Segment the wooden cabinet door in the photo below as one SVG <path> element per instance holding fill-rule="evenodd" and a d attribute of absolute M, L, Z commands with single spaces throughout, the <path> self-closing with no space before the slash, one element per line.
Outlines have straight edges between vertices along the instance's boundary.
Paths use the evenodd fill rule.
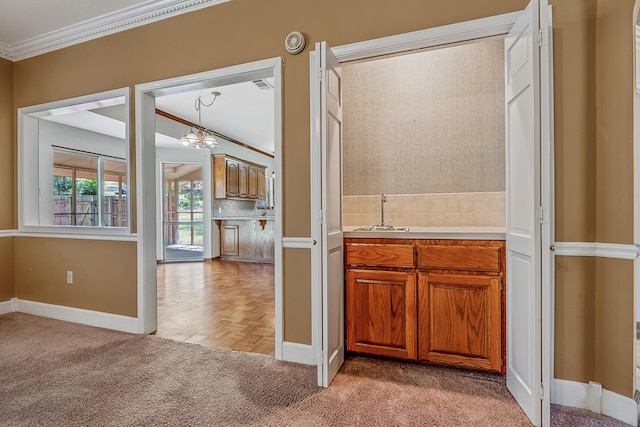
<path fill-rule="evenodd" d="M 418 307 L 419 327 L 418 360 L 469 368 L 488 370 L 497 372 L 501 370 L 501 301 L 500 278 L 486 275 L 473 275 L 418 273 Z"/>
<path fill-rule="evenodd" d="M 221 255 L 225 256 L 239 256 L 239 225 L 223 225 L 221 229 Z"/>
<path fill-rule="evenodd" d="M 349 269 L 347 273 L 346 306 L 347 350 L 367 354 L 416 360 L 416 286 L 415 273 L 411 272 L 359 270 Z"/>
<path fill-rule="evenodd" d="M 226 159 L 226 193 L 227 197 L 238 197 L 239 193 L 239 166 L 238 162 L 232 160 Z"/>
<path fill-rule="evenodd" d="M 248 170 L 248 197 L 252 199 L 257 198 L 258 176 L 258 168 L 254 167 L 255 166 L 250 166 Z"/>
<path fill-rule="evenodd" d="M 257 172 L 257 199 L 261 199 L 261 200 L 266 198 L 265 176 L 265 170 L 258 167 Z"/>
<path fill-rule="evenodd" d="M 238 163 L 238 197 L 244 198 L 248 198 L 249 166 L 243 163 Z"/>

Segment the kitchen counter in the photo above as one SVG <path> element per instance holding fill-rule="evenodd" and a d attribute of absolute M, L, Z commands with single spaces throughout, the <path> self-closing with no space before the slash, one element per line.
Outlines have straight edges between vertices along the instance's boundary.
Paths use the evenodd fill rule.
<path fill-rule="evenodd" d="M 447 239 L 470 240 L 506 240 L 506 232 L 505 227 L 473 227 L 469 226 L 453 227 L 413 227 L 409 226 L 409 231 L 388 231 L 384 230 L 368 231 L 354 231 L 358 228 L 363 226 L 343 226 L 344 237 L 353 238 L 379 238 L 402 239 Z"/>
<path fill-rule="evenodd" d="M 275 216 L 239 216 L 237 217 L 213 217 L 212 220 L 226 221 L 245 220 L 264 220 L 271 221 L 275 220 Z"/>

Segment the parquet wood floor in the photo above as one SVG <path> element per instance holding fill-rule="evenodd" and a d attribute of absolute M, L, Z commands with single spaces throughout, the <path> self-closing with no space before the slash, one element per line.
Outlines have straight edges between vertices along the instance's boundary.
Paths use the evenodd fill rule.
<path fill-rule="evenodd" d="M 158 329 L 155 335 L 175 340 L 190 342 L 212 347 L 271 355 L 275 354 L 274 264 L 214 260 L 203 262 L 175 263 L 158 264 L 157 268 L 158 310 Z"/>

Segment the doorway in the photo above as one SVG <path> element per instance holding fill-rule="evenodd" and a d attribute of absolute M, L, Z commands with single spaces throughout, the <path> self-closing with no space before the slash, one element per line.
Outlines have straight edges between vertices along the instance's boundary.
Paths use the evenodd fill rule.
<path fill-rule="evenodd" d="M 138 220 L 138 305 L 140 332 L 152 332 L 158 329 L 158 301 L 159 289 L 157 279 L 162 273 L 156 267 L 156 255 L 158 243 L 156 206 L 161 203 L 155 191 L 161 178 L 156 175 L 156 143 L 161 124 L 156 125 L 158 99 L 172 95 L 201 91 L 210 91 L 214 88 L 227 87 L 244 82 L 265 79 L 271 80 L 273 118 L 273 170 L 269 172 L 281 176 L 281 110 L 282 106 L 281 81 L 281 57 L 267 60 L 181 77 L 136 86 L 137 115 L 140 119 L 137 128 L 137 139 L 144 142 L 137 145 L 137 162 L 138 180 L 141 190 L 137 192 Z M 269 291 L 273 297 L 273 313 L 268 315 L 271 319 L 275 344 L 274 353 L 277 358 L 281 358 L 282 346 L 282 219 L 281 208 L 276 202 L 269 220 L 273 232 L 274 248 L 274 262 L 271 266 L 272 287 Z M 217 261 L 219 242 L 218 227 L 212 215 L 206 215 L 207 204 L 205 200 L 203 222 L 203 228 L 206 236 L 206 225 L 210 224 L 211 242 L 208 256 L 206 244 L 203 251 L 204 257 L 215 259 L 201 263 L 181 263 L 176 265 L 191 265 L 212 267 L 214 263 L 245 272 L 244 276 L 237 276 L 236 280 L 251 283 L 251 278 L 245 273 L 252 267 L 250 263 L 233 263 Z M 173 272 L 179 275 L 185 276 L 201 290 L 210 288 L 204 278 L 205 270 L 199 272 Z M 196 152 L 206 152 L 209 174 L 203 166 L 203 190 L 207 195 L 207 182 L 210 186 L 213 178 L 211 154 L 220 151 L 204 149 Z M 212 275 L 230 278 L 234 276 L 221 270 L 216 273 Z M 278 195 L 281 190 L 281 180 L 276 180 L 274 191 Z M 253 270 L 270 270 L 268 265 L 257 265 Z M 197 217 L 200 213 L 196 211 L 190 216 Z"/>
<path fill-rule="evenodd" d="M 203 260 L 204 233 L 203 229 L 204 207 L 202 169 L 201 165 L 195 164 L 173 163 L 163 163 L 162 168 L 163 173 L 162 186 L 162 220 L 164 261 L 192 261 Z"/>
<path fill-rule="evenodd" d="M 519 149 L 530 149 L 525 156 L 515 158 L 524 161 L 515 165 L 522 175 L 515 182 L 528 184 L 526 195 L 532 193 L 532 199 L 521 197 L 525 203 L 512 205 L 521 214 L 512 225 L 507 214 L 507 241 L 513 227 L 523 226 L 521 235 L 528 240 L 516 247 L 530 252 L 515 255 L 511 261 L 507 242 L 507 272 L 517 272 L 525 282 L 531 284 L 526 295 L 520 295 L 519 300 L 528 301 L 527 310 L 516 311 L 517 322 L 522 322 L 532 329 L 527 332 L 533 338 L 529 341 L 509 339 L 509 328 L 515 325 L 507 304 L 507 345 L 527 344 L 521 348 L 516 346 L 519 363 L 515 377 L 517 381 L 529 382 L 522 389 L 527 396 L 522 399 L 516 397 L 535 424 L 548 424 L 550 415 L 550 395 L 543 388 L 549 390 L 551 385 L 552 327 L 551 293 L 552 277 L 549 273 L 552 256 L 547 243 L 551 241 L 552 223 L 541 218 L 553 218 L 549 214 L 552 200 L 550 176 L 551 154 L 551 56 L 549 15 L 546 1 L 533 0 L 525 11 L 375 40 L 329 49 L 324 42 L 317 44 L 312 56 L 311 82 L 312 86 L 311 106 L 312 114 L 312 154 L 323 162 L 332 131 L 328 124 L 329 113 L 327 108 L 330 88 L 324 83 L 326 76 L 318 71 L 329 67 L 329 60 L 334 55 L 339 63 L 459 42 L 509 33 L 515 27 L 524 34 L 514 40 L 527 40 L 519 46 L 526 48 L 515 55 L 505 55 L 507 60 L 520 59 L 520 66 L 510 64 L 515 75 L 525 64 L 530 64 L 532 71 L 527 76 L 528 84 L 515 95 L 529 91 L 531 100 L 540 96 L 539 110 L 534 111 L 533 103 L 522 101 L 521 105 L 531 109 L 521 114 L 514 113 L 513 117 L 534 117 L 533 123 L 521 123 L 514 134 L 533 139 L 532 143 L 519 143 Z M 314 303 L 314 348 L 318 362 L 319 385 L 329 386 L 327 380 L 336 369 L 330 363 L 337 348 L 330 343 L 341 343 L 333 335 L 339 328 L 330 329 L 332 320 L 325 318 L 327 312 L 336 312 L 336 307 L 326 309 L 327 304 L 335 303 L 330 296 L 339 294 L 330 284 L 341 284 L 330 275 L 320 276 L 312 282 Z M 331 165 L 321 164 L 312 169 L 312 214 L 312 237 L 323 245 L 313 251 L 314 269 L 320 272 L 331 255 L 331 247 L 325 245 L 328 236 L 334 231 L 321 214 L 340 201 L 329 198 L 325 172 Z M 540 51 L 533 33 L 524 33 L 540 27 Z M 539 152 L 533 148 L 544 140 Z M 517 262 L 517 268 L 511 268 L 509 262 Z M 545 284 L 540 290 L 541 273 Z M 525 179 L 521 166 L 527 166 Z M 536 316 L 543 319 L 542 324 L 535 321 Z M 530 155 L 533 165 L 526 163 Z M 507 178 L 507 187 L 514 182 Z M 509 210 L 509 195 L 506 206 Z"/>

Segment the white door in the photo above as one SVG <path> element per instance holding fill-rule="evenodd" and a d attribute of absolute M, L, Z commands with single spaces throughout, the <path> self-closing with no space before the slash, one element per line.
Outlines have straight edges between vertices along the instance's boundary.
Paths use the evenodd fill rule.
<path fill-rule="evenodd" d="M 540 118 L 540 56 L 538 42 L 539 14 L 539 0 L 532 0 L 505 39 L 506 174 L 507 215 L 506 234 L 507 246 L 506 255 L 507 287 L 506 293 L 507 353 L 507 387 L 533 423 L 539 426 L 541 422 L 541 260 L 541 226 L 538 214 L 540 207 L 540 139 L 541 135 Z"/>
<path fill-rule="evenodd" d="M 319 366 L 318 380 L 321 386 L 327 387 L 335 376 L 344 361 L 344 271 L 342 216 L 342 138 L 341 69 L 337 60 L 325 42 L 316 43 L 313 63 L 315 79 L 315 97 L 319 102 L 320 108 L 314 121 L 316 139 L 320 141 L 321 202 L 319 215 L 320 223 L 320 252 L 322 259 L 321 283 L 322 291 L 322 347 Z"/>

